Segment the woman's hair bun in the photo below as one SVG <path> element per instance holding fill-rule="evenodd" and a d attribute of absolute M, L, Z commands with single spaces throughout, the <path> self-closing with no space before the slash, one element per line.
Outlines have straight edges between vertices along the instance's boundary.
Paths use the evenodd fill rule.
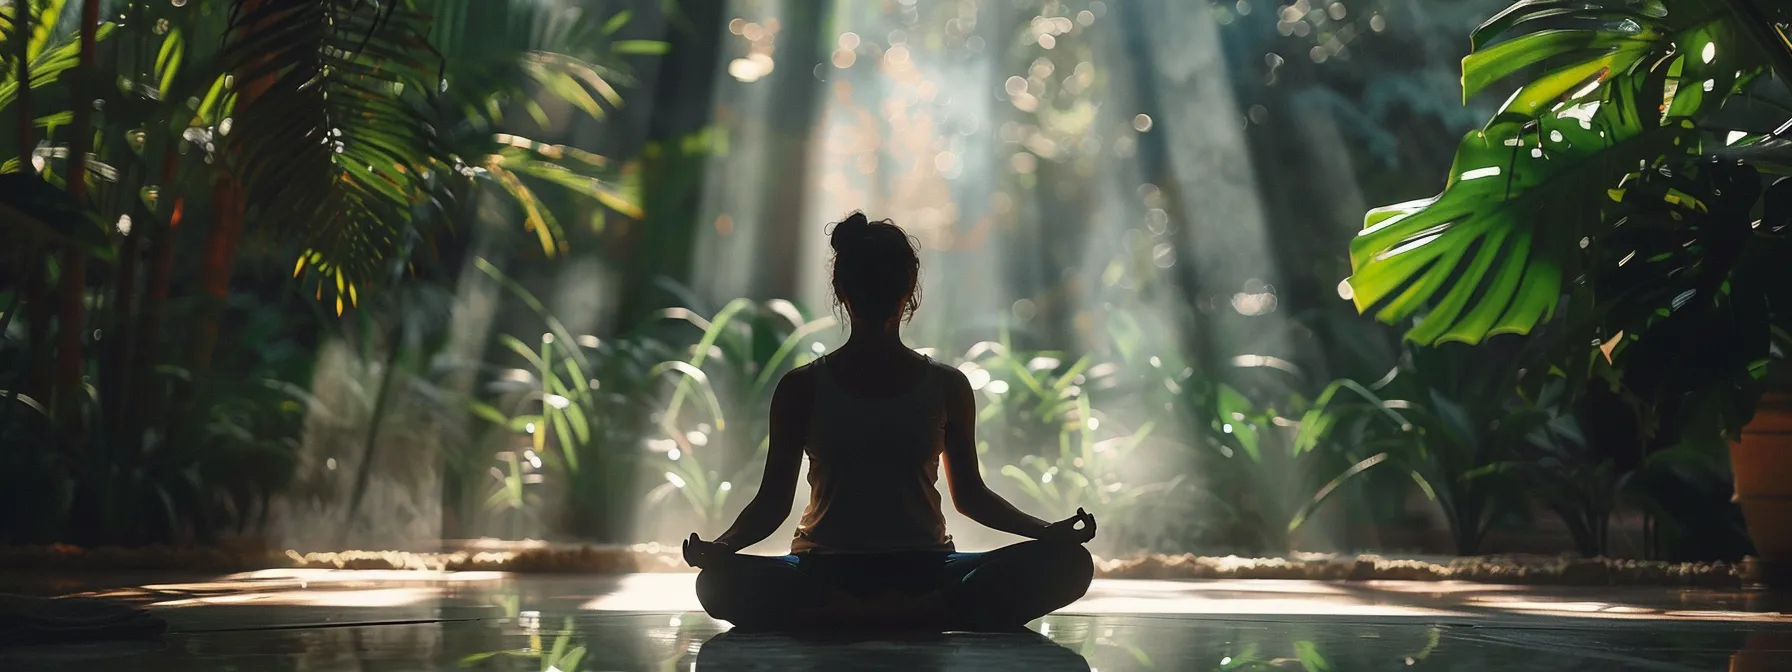
<path fill-rule="evenodd" d="M 872 228 L 868 219 L 863 212 L 853 212 L 847 218 L 835 225 L 831 234 L 830 245 L 838 252 L 853 248 L 858 247 L 872 237 Z"/>

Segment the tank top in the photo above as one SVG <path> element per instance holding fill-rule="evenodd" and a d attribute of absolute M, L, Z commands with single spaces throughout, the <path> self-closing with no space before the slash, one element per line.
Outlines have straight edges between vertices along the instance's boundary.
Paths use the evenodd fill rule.
<path fill-rule="evenodd" d="M 810 501 L 800 520 L 792 546 L 792 553 L 876 553 L 955 550 L 946 530 L 937 483 L 946 421 L 946 404 L 942 389 L 942 366 L 930 360 L 919 383 L 898 396 L 882 399 L 861 399 L 848 396 L 835 384 L 821 360 L 811 366 L 815 376 L 815 397 L 811 410 L 805 452 L 809 460 Z"/>

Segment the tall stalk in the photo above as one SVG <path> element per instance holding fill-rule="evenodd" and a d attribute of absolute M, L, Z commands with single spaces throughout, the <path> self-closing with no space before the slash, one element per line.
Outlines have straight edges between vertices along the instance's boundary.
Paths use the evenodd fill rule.
<path fill-rule="evenodd" d="M 120 248 L 117 278 L 112 301 L 112 319 L 108 328 L 113 338 L 106 339 L 110 346 L 101 346 L 106 358 L 101 381 L 101 406 L 103 422 L 113 433 L 114 441 L 135 442 L 124 433 L 132 430 L 132 407 L 142 401 L 129 399 L 135 368 L 134 360 L 138 349 L 136 307 L 141 249 L 144 232 L 134 227 L 148 226 L 154 216 L 141 203 L 141 199 L 131 199 L 138 203 L 132 210 L 133 229 L 124 233 Z"/>
<path fill-rule="evenodd" d="M 232 168 L 240 163 L 241 133 L 226 141 L 214 172 L 213 224 L 207 233 L 200 273 L 202 307 L 196 322 L 190 363 L 194 381 L 209 373 L 218 337 L 219 324 L 228 296 L 233 264 L 243 234 L 246 209 L 243 187 Z M 235 109 L 249 110 L 257 99 L 274 85 L 277 72 L 250 78 L 259 63 L 252 61 L 235 69 L 239 85 Z M 229 36 L 231 40 L 248 40 L 248 33 L 278 29 L 277 20 L 266 20 L 247 27 Z M 267 0 L 236 0 L 235 12 L 253 16 Z"/>
<path fill-rule="evenodd" d="M 129 441 L 141 441 L 141 425 L 147 418 L 136 415 L 153 399 L 160 399 L 152 369 L 163 355 L 164 328 L 175 262 L 174 246 L 178 229 L 183 219 L 185 202 L 183 197 L 165 193 L 161 196 L 170 200 L 166 218 L 158 215 L 146 220 L 150 258 L 141 307 L 135 333 L 140 342 L 132 366 L 131 381 L 133 385 L 124 392 L 136 396 L 131 417 L 127 417 L 125 430 Z M 171 141 L 164 155 L 161 176 L 164 191 L 171 191 L 177 164 Z"/>
<path fill-rule="evenodd" d="M 240 187 L 232 176 L 220 170 L 213 187 L 213 221 L 207 233 L 199 271 L 202 308 L 195 324 L 190 362 L 193 379 L 198 381 L 210 372 L 215 348 L 219 338 L 219 323 L 228 298 L 232 269 L 243 231 L 244 205 Z"/>
<path fill-rule="evenodd" d="M 36 144 L 31 102 L 29 50 L 33 4 L 32 0 L 22 0 L 16 4 L 13 19 L 13 45 L 15 49 L 12 57 L 16 72 L 16 80 L 19 84 L 16 101 L 18 112 L 16 127 L 20 165 L 20 171 L 35 172 L 33 158 Z"/>
<path fill-rule="evenodd" d="M 15 79 L 20 83 L 16 96 L 16 130 L 20 168 L 22 172 L 36 173 L 35 156 L 36 140 L 32 104 L 29 45 L 35 3 L 30 0 L 19 0 L 13 16 L 12 62 L 15 68 Z M 36 264 L 22 284 L 26 296 L 25 307 L 28 313 L 28 340 L 32 349 L 45 348 L 50 336 L 49 326 L 52 314 L 46 278 L 47 264 Z M 49 402 L 53 372 L 50 357 L 35 357 L 27 360 L 25 366 L 28 372 L 16 387 L 23 389 L 43 402 Z"/>
<path fill-rule="evenodd" d="M 78 443 L 83 432 L 81 413 L 82 378 L 85 370 L 85 356 L 82 340 L 85 318 L 85 280 L 88 257 L 86 250 L 79 245 L 64 246 L 58 292 L 58 327 L 57 372 L 55 384 L 57 413 L 71 444 Z M 93 108 L 87 83 L 94 74 L 96 53 L 96 32 L 99 26 L 99 0 L 84 0 L 78 30 L 80 50 L 80 64 L 73 84 L 74 136 L 67 176 L 69 191 L 78 206 L 85 208 L 87 200 L 86 166 L 93 139 Z M 20 79 L 20 90 L 29 89 L 29 79 Z"/>
<path fill-rule="evenodd" d="M 131 377 L 135 387 L 124 393 L 136 396 L 132 418 L 125 419 L 128 441 L 140 441 L 142 434 L 138 429 L 146 419 L 133 413 L 147 408 L 152 401 L 161 398 L 152 369 L 163 356 L 163 329 L 168 320 L 168 287 L 174 283 L 174 245 L 187 201 L 177 194 L 168 211 L 167 219 L 155 218 L 153 228 L 149 229 L 149 273 L 143 284 L 143 309 L 136 325 L 136 334 L 142 341 L 142 348 L 138 348 L 133 365 L 136 369 Z M 171 171 L 174 160 L 171 153 L 168 162 Z"/>

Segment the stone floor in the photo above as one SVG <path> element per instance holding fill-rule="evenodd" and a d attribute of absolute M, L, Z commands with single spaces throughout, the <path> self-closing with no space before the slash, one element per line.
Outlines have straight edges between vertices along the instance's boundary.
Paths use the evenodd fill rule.
<path fill-rule="evenodd" d="M 1033 634 L 802 640 L 768 635 L 738 635 L 696 610 L 689 573 L 606 576 L 380 571 L 271 570 L 205 581 L 143 575 L 99 580 L 17 574 L 0 576 L 0 590 L 51 593 L 89 591 L 148 603 L 170 623 L 170 632 L 157 642 L 0 649 L 0 670 L 102 669 L 157 670 L 517 670 L 574 672 L 620 670 L 1078 670 L 1576 670 L 1792 670 L 1792 599 L 1762 593 L 1651 588 L 1550 588 L 1440 582 L 1176 581 L 1099 580 L 1082 602 L 1032 624 Z"/>

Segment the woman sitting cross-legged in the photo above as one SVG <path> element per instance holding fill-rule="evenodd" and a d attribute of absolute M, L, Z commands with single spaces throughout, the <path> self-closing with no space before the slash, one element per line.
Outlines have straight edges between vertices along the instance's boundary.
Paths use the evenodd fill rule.
<path fill-rule="evenodd" d="M 850 338 L 844 346 L 782 377 L 771 405 L 769 452 L 761 488 L 730 529 L 711 542 L 692 535 L 685 543 L 685 560 L 702 570 L 696 583 L 699 600 L 710 615 L 743 628 L 789 630 L 841 627 L 934 630 L 1012 630 L 1082 597 L 1092 580 L 1092 558 L 1082 546 L 1096 535 L 1095 518 L 1084 512 L 1052 524 L 1022 513 L 988 488 L 979 471 L 974 433 L 977 405 L 965 374 L 914 352 L 901 342 L 900 327 L 918 306 L 919 259 L 913 242 L 898 226 L 853 213 L 831 233 L 833 292 L 851 320 Z M 943 455 L 948 486 L 957 509 L 981 525 L 1032 539 L 987 553 L 958 553 L 946 531 L 936 482 Z M 810 504 L 802 516 L 789 556 L 771 557 L 737 553 L 773 534 L 790 512 L 803 455 L 809 457 Z"/>

